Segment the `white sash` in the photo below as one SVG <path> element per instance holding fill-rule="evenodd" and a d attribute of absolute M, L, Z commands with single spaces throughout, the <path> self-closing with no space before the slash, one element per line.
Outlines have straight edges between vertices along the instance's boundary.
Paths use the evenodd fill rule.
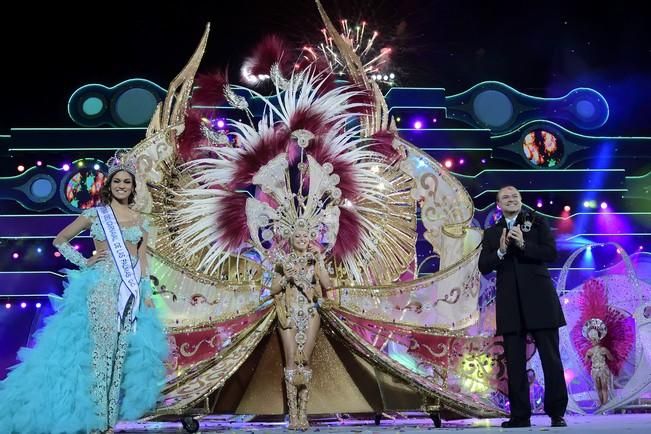
<path fill-rule="evenodd" d="M 123 321 L 128 302 L 132 296 L 133 298 L 132 309 L 130 321 L 135 322 L 140 303 L 140 292 L 139 283 L 141 276 L 140 262 L 138 261 L 132 267 L 130 254 L 125 245 L 119 225 L 111 207 L 108 206 L 97 207 L 97 213 L 106 237 L 110 252 L 122 279 L 118 297 L 117 310 L 118 319 Z"/>

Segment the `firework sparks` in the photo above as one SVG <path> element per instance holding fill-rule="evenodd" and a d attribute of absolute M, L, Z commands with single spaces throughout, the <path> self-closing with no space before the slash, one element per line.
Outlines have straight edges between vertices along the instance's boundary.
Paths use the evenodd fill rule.
<path fill-rule="evenodd" d="M 378 31 L 369 31 L 366 21 L 352 25 L 344 18 L 340 23 L 340 34 L 344 40 L 361 59 L 365 71 L 371 79 L 389 85 L 393 85 L 396 78 L 395 74 L 388 71 L 392 49 L 388 47 L 379 47 L 376 43 L 379 35 Z M 332 39 L 325 28 L 320 30 L 323 38 L 317 47 L 307 46 L 303 47 L 302 58 L 308 61 L 314 61 L 320 57 L 326 60 L 333 73 L 339 75 L 345 75 L 345 63 L 338 53 Z"/>

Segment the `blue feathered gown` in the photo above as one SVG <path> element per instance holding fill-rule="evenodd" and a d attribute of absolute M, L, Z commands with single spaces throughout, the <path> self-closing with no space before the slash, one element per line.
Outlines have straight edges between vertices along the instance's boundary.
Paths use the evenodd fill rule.
<path fill-rule="evenodd" d="M 118 420 L 135 420 L 154 408 L 165 380 L 164 360 L 167 356 L 168 347 L 162 326 L 153 308 L 141 305 L 134 331 L 130 321 L 118 321 L 116 306 L 120 278 L 113 261 L 104 261 L 79 271 L 70 271 L 62 301 L 54 308 L 58 311 L 47 319 L 44 327 L 36 332 L 34 348 L 22 348 L 19 353 L 20 363 L 13 367 L 5 380 L 0 383 L 0 434 L 84 433 L 99 432 L 115 425 Z M 143 287 L 144 280 L 140 283 L 144 299 L 150 289 Z"/>

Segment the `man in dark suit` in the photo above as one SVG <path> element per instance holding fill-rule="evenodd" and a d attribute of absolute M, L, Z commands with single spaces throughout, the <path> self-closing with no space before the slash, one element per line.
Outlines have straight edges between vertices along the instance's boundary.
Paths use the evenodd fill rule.
<path fill-rule="evenodd" d="M 558 329 L 566 324 L 559 300 L 545 263 L 555 261 L 557 254 L 555 241 L 544 218 L 523 210 L 520 193 L 514 186 L 505 186 L 497 192 L 497 203 L 504 215 L 496 224 L 485 231 L 479 261 L 479 269 L 483 275 L 496 271 L 496 335 L 503 335 L 507 367 L 511 418 L 501 424 L 505 428 L 530 426 L 531 407 L 529 397 L 529 384 L 526 372 L 526 335 L 532 335 L 541 360 L 545 383 L 544 409 L 551 419 L 552 427 L 567 426 L 564 417 L 568 399 L 559 347 L 559 336 Z"/>

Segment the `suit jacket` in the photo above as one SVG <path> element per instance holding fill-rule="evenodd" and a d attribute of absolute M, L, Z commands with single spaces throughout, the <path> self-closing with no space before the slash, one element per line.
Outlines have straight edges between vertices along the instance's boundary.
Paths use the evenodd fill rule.
<path fill-rule="evenodd" d="M 556 244 L 546 220 L 542 217 L 522 210 L 515 223 L 522 226 L 525 221 L 533 222 L 528 232 L 523 231 L 525 246 L 524 250 L 520 249 L 513 243 L 509 245 L 505 257 L 500 260 L 497 254 L 502 230 L 507 227 L 504 217 L 484 232 L 479 262 L 479 269 L 482 275 L 497 271 L 496 292 L 496 335 L 529 330 L 556 328 L 566 325 L 564 315 L 552 280 L 545 263 L 554 261 L 557 256 Z"/>

